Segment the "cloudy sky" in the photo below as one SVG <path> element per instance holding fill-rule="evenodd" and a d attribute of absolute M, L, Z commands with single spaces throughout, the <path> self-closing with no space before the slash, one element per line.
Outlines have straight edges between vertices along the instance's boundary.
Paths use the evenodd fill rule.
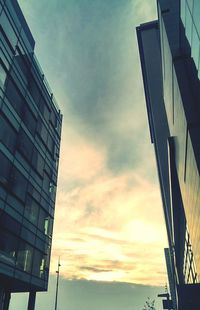
<path fill-rule="evenodd" d="M 19 2 L 36 41 L 36 54 L 57 100 L 64 116 L 63 123 L 59 173 L 51 267 L 52 279 L 54 278 L 58 256 L 61 258 L 61 271 L 63 287 L 77 284 L 78 289 L 85 283 L 105 286 L 106 281 L 125 282 L 117 285 L 134 286 L 139 290 L 149 285 L 164 286 L 166 282 L 163 248 L 167 245 L 153 149 L 150 141 L 139 60 L 135 28 L 139 24 L 156 18 L 156 6 L 154 0 L 20 0 Z M 95 309 L 86 305 L 86 310 Z M 114 284 L 107 283 L 112 289 Z M 71 306 L 71 310 L 80 308 Z M 99 309 L 113 309 L 100 307 Z"/>

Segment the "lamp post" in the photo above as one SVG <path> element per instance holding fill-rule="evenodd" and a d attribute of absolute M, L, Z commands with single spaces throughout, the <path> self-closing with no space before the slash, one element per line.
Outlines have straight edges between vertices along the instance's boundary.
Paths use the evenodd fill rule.
<path fill-rule="evenodd" d="M 56 272 L 57 276 L 56 289 L 55 304 L 55 310 L 57 310 L 57 305 L 58 291 L 59 277 L 59 270 L 61 265 L 60 264 L 60 257 L 59 255 L 58 264 L 58 268 Z"/>

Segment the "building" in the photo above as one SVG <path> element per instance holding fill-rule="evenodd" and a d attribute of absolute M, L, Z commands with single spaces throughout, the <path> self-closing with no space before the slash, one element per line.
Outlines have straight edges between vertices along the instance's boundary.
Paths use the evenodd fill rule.
<path fill-rule="evenodd" d="M 178 310 L 187 310 L 200 309 L 200 185 L 200 109 L 200 84 L 199 80 L 200 74 L 200 0 L 157 0 L 158 20 L 140 25 L 137 29 L 137 33 L 140 56 L 151 139 L 154 144 L 157 165 L 169 246 L 170 257 L 168 259 L 170 273 L 169 277 L 171 285 L 175 289 L 172 295 L 175 310 L 177 305 Z"/>
<path fill-rule="evenodd" d="M 15 292 L 29 292 L 29 302 L 28 309 L 34 309 L 36 291 L 47 291 L 54 212 L 58 166 L 62 116 L 44 75 L 34 54 L 35 42 L 19 6 L 17 0 L 0 0 L 0 296 L 0 309 L 8 309 L 10 293 Z"/>
<path fill-rule="evenodd" d="M 173 264 L 171 260 L 172 260 L 172 256 L 171 255 L 170 250 L 169 248 L 165 248 L 164 251 L 166 264 L 168 277 L 169 287 L 170 292 L 171 296 L 172 307 L 173 309 L 177 309 L 177 302 L 175 278 L 174 272 L 172 268 Z"/>

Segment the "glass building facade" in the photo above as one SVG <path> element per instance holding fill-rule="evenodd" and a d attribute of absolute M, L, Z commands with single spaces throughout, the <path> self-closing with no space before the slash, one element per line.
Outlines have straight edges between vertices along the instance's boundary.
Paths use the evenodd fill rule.
<path fill-rule="evenodd" d="M 181 19 L 183 23 L 185 29 L 185 33 L 191 47 L 191 55 L 195 63 L 197 71 L 198 71 L 198 75 L 200 78 L 200 63 L 199 65 L 200 57 L 200 4 L 199 0 L 181 0 Z"/>
<path fill-rule="evenodd" d="M 59 154 L 62 116 L 53 95 L 34 53 L 35 42 L 18 4 L 16 0 L 0 0 L 0 287 L 8 292 L 37 291 L 47 290 L 53 224 L 56 190 Z"/>
<path fill-rule="evenodd" d="M 155 132 L 153 141 L 155 150 L 160 184 L 161 188 L 163 204 L 167 229 L 172 268 L 175 278 L 178 310 L 200 309 L 200 302 L 199 298 L 200 290 L 200 152 L 200 83 L 199 79 L 200 27 L 200 0 L 157 0 L 158 12 L 158 38 L 151 43 L 143 39 L 148 35 L 146 23 L 137 29 L 142 69 L 146 98 L 148 115 L 152 114 L 149 118 L 151 131 Z M 156 46 L 161 56 L 155 62 L 153 51 L 149 56 L 145 54 L 149 44 Z M 157 67 L 161 82 L 159 91 L 155 95 L 153 89 L 157 87 L 157 77 L 151 73 L 150 66 Z M 161 122 L 166 122 L 168 129 L 163 133 L 161 129 Z M 165 145 L 162 149 L 159 141 L 156 135 L 160 137 Z M 169 185 L 163 183 L 163 174 L 169 181 Z M 164 113 L 160 113 L 160 105 L 164 106 Z M 168 160 L 164 162 L 162 157 L 168 155 Z M 170 200 L 166 201 L 166 195 L 170 195 Z M 155 116 L 158 112 L 162 121 Z M 168 174 L 166 170 L 166 164 L 168 168 Z"/>

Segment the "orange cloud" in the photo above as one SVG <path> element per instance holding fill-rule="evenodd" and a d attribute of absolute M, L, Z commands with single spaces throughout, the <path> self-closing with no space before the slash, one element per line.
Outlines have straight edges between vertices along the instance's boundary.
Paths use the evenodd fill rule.
<path fill-rule="evenodd" d="M 52 257 L 51 271 L 55 273 L 58 256 L 61 256 L 61 274 L 69 279 L 81 279 L 111 281 L 120 281 L 159 285 L 165 283 L 166 279 L 163 258 L 163 248 L 166 243 L 165 231 L 163 227 L 161 206 L 160 195 L 156 185 L 143 178 L 137 170 L 119 175 L 112 175 L 106 168 L 106 157 L 105 152 L 76 137 L 70 147 L 71 151 L 68 162 L 61 163 L 62 174 L 59 181 L 62 186 L 58 188 Z M 78 149 L 83 150 L 82 162 L 78 167 L 68 166 L 71 157 L 73 153 L 75 162 L 82 154 L 77 155 Z M 88 159 L 91 163 L 92 171 L 86 176 L 81 175 L 87 172 L 89 166 Z M 74 182 L 72 188 L 68 186 L 72 175 Z M 67 149 L 62 151 L 63 154 L 67 153 Z"/>

